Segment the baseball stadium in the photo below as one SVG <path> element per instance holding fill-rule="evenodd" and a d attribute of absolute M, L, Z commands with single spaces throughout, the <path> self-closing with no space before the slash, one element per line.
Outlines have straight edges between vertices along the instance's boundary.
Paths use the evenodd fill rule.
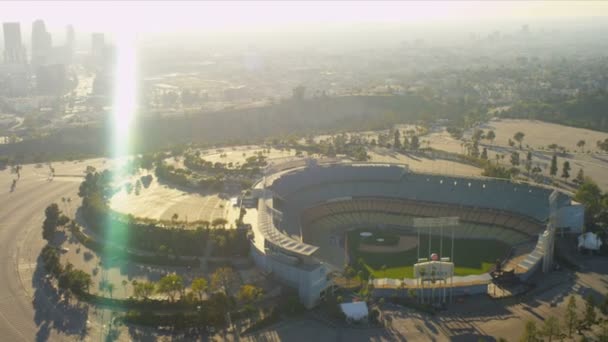
<path fill-rule="evenodd" d="M 253 236 L 251 252 L 257 266 L 297 291 L 304 306 L 313 307 L 332 287 L 331 274 L 343 271 L 346 265 L 354 265 L 369 273 L 376 287 L 420 288 L 430 272 L 435 276 L 435 265 L 450 270 L 438 279 L 457 293 L 484 293 L 492 281 L 491 273 L 498 263 L 523 280 L 541 268 L 542 260 L 552 257 L 552 232 L 580 232 L 584 221 L 583 206 L 573 201 L 570 195 L 547 187 L 492 178 L 472 178 L 411 172 L 406 165 L 384 164 L 321 163 L 308 160 L 267 171 L 265 178 L 256 184 L 252 192 L 257 204 L 258 221 L 252 225 Z"/>

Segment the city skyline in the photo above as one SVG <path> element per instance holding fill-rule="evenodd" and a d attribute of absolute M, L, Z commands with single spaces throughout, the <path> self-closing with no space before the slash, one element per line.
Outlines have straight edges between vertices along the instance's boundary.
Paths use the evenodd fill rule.
<path fill-rule="evenodd" d="M 19 22 L 29 25 L 40 18 L 47 23 L 47 28 L 52 32 L 64 29 L 66 25 L 72 24 L 81 32 L 103 31 L 110 33 L 127 29 L 142 33 L 178 32 L 208 30 L 215 31 L 234 31 L 255 29 L 264 30 L 279 26 L 293 28 L 303 25 L 342 25 L 372 23 L 426 25 L 465 23 L 469 24 L 509 20 L 576 19 L 608 16 L 608 2 L 576 2 L 572 1 L 552 2 L 543 1 L 525 2 L 343 2 L 325 2 L 321 3 L 291 2 L 284 3 L 270 2 L 149 2 L 143 9 L 140 2 L 53 2 L 8 2 L 0 15 L 1 22 Z M 133 25 L 133 15 L 137 15 L 137 24 Z M 71 16 L 66 16 L 68 10 Z"/>

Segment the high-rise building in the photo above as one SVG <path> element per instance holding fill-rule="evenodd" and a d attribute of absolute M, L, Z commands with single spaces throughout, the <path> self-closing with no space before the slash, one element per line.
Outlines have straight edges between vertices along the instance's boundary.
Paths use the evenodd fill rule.
<path fill-rule="evenodd" d="M 16 22 L 8 22 L 3 24 L 4 42 L 5 47 L 4 52 L 4 63 L 25 63 L 25 49 L 22 44 L 20 24 Z"/>
<path fill-rule="evenodd" d="M 103 33 L 92 33 L 92 50 L 91 50 L 93 57 L 103 57 L 103 56 L 105 52 L 105 38 Z"/>
<path fill-rule="evenodd" d="M 40 20 L 36 20 L 32 26 L 32 43 L 31 64 L 34 66 L 38 66 L 47 64 L 50 56 L 52 52 L 52 38 L 50 34 L 46 29 L 44 21 Z"/>

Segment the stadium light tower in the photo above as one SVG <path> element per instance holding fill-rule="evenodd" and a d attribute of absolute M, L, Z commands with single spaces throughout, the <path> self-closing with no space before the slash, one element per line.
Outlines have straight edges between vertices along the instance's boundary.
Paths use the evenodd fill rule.
<path fill-rule="evenodd" d="M 450 278 L 450 302 L 452 298 L 454 263 L 454 227 L 459 224 L 459 217 L 436 217 L 434 218 L 413 218 L 413 224 L 417 229 L 418 242 L 417 245 L 417 262 L 414 266 L 414 276 L 420 293 L 419 298 L 424 303 L 424 293 L 422 289 L 424 282 L 431 282 L 434 284 L 436 280 L 444 281 L 443 294 L 441 301 L 445 304 L 446 294 L 447 278 Z M 443 258 L 443 239 L 444 227 L 452 227 L 451 236 L 451 258 Z M 420 228 L 424 228 L 428 229 L 428 249 L 426 258 L 420 258 Z M 440 228 L 440 246 L 439 257 L 432 252 L 432 232 L 433 228 Z M 432 302 L 434 298 L 434 286 L 429 301 Z M 438 273 L 434 270 L 438 267 Z"/>

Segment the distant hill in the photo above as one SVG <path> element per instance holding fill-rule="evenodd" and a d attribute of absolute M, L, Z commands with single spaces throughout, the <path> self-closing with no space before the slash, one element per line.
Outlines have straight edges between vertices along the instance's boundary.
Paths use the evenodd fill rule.
<path fill-rule="evenodd" d="M 599 92 L 590 94 L 583 94 L 572 100 L 551 102 L 525 102 L 516 104 L 512 106 L 507 110 L 500 113 L 500 117 L 511 118 L 515 118 L 534 119 L 577 127 L 603 131 L 608 131 L 608 93 L 604 92 Z"/>
<path fill-rule="evenodd" d="M 306 134 L 388 128 L 394 124 L 436 119 L 450 116 L 461 117 L 470 109 L 462 103 L 450 104 L 428 99 L 415 95 L 401 96 L 357 96 L 309 99 L 301 101 L 289 100 L 267 107 L 244 109 L 167 118 L 143 119 L 136 122 L 132 136 L 134 152 L 147 152 L 177 144 L 194 142 L 212 144 L 256 142 L 271 137 L 287 136 L 292 134 L 302 136 Z M 111 126 L 108 121 L 96 126 L 69 128 L 53 133 L 45 137 L 8 145 L 0 145 L 0 156 L 8 156 L 22 162 L 37 162 L 62 159 L 78 159 L 91 156 L 109 155 L 111 143 Z"/>

